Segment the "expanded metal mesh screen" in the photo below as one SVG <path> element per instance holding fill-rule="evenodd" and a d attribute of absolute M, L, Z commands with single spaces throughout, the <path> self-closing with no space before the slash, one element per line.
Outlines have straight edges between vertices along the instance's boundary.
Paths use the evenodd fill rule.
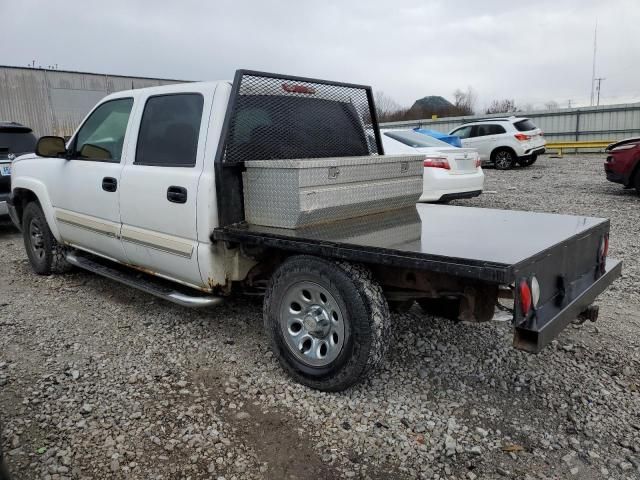
<path fill-rule="evenodd" d="M 370 90 L 365 87 L 266 74 L 239 72 L 236 77 L 223 156 L 223 161 L 229 163 L 251 160 L 294 159 L 376 155 L 382 153 L 374 134 L 377 129 Z"/>

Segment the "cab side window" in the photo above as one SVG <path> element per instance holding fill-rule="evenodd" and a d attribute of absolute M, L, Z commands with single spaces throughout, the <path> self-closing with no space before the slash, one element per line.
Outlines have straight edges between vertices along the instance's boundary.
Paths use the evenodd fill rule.
<path fill-rule="evenodd" d="M 201 94 L 173 94 L 150 97 L 146 103 L 142 117 L 136 150 L 135 164 L 142 165 L 184 167 L 194 167 L 196 163 L 196 157 L 203 107 L 203 98 Z"/>
<path fill-rule="evenodd" d="M 79 130 L 74 141 L 74 159 L 101 161 L 119 163 L 121 158 L 125 135 L 133 103 L 133 98 L 123 98 L 105 102 L 95 109 Z"/>

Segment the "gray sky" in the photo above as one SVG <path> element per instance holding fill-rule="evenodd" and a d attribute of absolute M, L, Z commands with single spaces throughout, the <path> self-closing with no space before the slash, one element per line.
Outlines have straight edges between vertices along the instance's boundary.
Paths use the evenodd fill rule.
<path fill-rule="evenodd" d="M 441 95 L 451 99 L 453 90 L 471 85 L 478 94 L 477 110 L 481 110 L 494 98 L 514 98 L 517 104 L 540 106 L 551 99 L 566 107 L 569 98 L 575 106 L 589 103 L 594 24 L 598 18 L 598 45 L 597 76 L 606 77 L 602 85 L 601 104 L 640 101 L 640 36 L 640 4 L 637 0 L 579 1 L 541 0 L 522 2 L 494 0 L 469 1 L 277 1 L 113 0 L 94 2 L 87 0 L 0 0 L 0 16 L 3 20 L 0 64 L 25 66 L 32 60 L 43 66 L 57 63 L 60 69 L 167 78 L 212 80 L 232 77 L 235 68 L 247 68 L 369 84 L 408 107 L 418 96 Z"/>

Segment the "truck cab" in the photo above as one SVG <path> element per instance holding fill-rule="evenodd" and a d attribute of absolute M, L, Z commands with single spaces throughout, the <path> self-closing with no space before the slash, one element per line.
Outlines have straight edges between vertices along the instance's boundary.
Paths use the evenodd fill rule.
<path fill-rule="evenodd" d="M 118 262 L 132 265 L 169 279 L 197 288 L 206 288 L 217 275 L 211 267 L 209 233 L 216 225 L 216 198 L 212 189 L 198 188 L 200 182 L 211 180 L 213 164 L 226 103 L 232 86 L 227 82 L 182 84 L 114 93 L 106 97 L 89 113 L 68 142 L 64 158 L 21 157 L 14 166 L 20 177 L 13 184 L 13 190 L 28 189 L 37 195 L 55 237 L 72 247 Z M 216 115 L 213 111 L 216 100 L 221 107 Z"/>

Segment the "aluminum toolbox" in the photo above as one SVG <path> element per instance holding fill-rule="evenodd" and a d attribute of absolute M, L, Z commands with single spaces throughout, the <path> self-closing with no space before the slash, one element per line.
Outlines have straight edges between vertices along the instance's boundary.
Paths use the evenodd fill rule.
<path fill-rule="evenodd" d="M 423 155 L 389 155 L 311 159 L 269 160 L 244 161 L 246 169 L 243 175 L 245 219 L 250 224 L 290 229 L 362 216 L 414 205 L 422 194 Z"/>

